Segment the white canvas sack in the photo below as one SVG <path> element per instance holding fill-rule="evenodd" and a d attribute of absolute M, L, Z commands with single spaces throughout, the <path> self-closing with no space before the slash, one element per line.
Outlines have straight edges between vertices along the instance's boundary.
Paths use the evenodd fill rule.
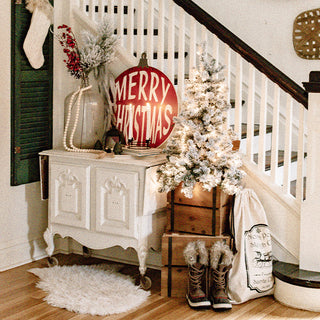
<path fill-rule="evenodd" d="M 235 304 L 244 302 L 254 298 L 272 294 L 273 292 L 274 279 L 272 273 L 272 255 L 271 236 L 267 221 L 266 215 L 262 205 L 254 191 L 250 189 L 244 189 L 236 194 L 233 213 L 231 220 L 231 230 L 233 231 L 235 248 L 237 252 L 235 255 L 232 268 L 229 272 L 228 292 L 231 302 Z"/>

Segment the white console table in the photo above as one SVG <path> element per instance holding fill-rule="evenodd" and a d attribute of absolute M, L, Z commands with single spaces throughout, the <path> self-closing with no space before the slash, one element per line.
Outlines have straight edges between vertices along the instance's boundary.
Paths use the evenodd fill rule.
<path fill-rule="evenodd" d="M 50 258 L 54 250 L 53 235 L 58 234 L 63 237 L 71 237 L 84 246 L 93 249 L 102 249 L 118 245 L 124 248 L 132 247 L 137 251 L 139 262 L 139 269 L 141 277 L 141 283 L 144 288 L 151 286 L 151 281 L 145 277 L 147 252 L 149 248 L 159 249 L 166 221 L 164 213 L 166 206 L 166 195 L 157 191 L 156 173 L 157 167 L 165 161 L 164 155 L 151 156 L 138 158 L 128 155 L 119 155 L 98 159 L 96 154 L 67 152 L 62 150 L 49 150 L 40 153 L 41 160 L 48 160 L 48 204 L 49 208 L 48 227 L 44 235 L 47 246 L 47 252 Z"/>

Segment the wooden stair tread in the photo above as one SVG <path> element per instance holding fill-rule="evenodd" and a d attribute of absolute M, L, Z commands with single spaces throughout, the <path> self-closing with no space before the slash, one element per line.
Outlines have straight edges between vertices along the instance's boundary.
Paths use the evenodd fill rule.
<path fill-rule="evenodd" d="M 271 150 L 269 150 L 265 152 L 265 170 L 267 171 L 271 169 Z M 284 165 L 284 150 L 278 150 L 278 167 L 280 167 Z M 291 154 L 291 162 L 293 162 L 297 161 L 298 155 L 299 154 L 295 151 L 292 151 Z M 254 159 L 254 162 L 258 163 L 258 154 L 254 154 L 253 161 Z"/>
<path fill-rule="evenodd" d="M 271 169 L 271 151 L 268 151 L 264 154 L 266 154 L 266 161 L 265 170 L 267 171 Z M 278 155 L 278 167 L 280 167 L 284 165 L 284 152 L 283 150 L 279 150 Z M 292 180 L 294 181 L 290 181 L 290 194 L 296 197 L 296 180 Z M 298 154 L 296 151 L 292 151 L 291 156 L 291 162 L 293 162 L 297 161 Z M 306 177 L 304 177 L 303 180 L 303 199 L 307 198 L 306 197 Z M 254 162 L 258 163 L 258 154 L 254 154 Z M 307 154 L 305 152 L 305 158 Z"/>
<path fill-rule="evenodd" d="M 290 194 L 295 197 L 296 197 L 296 185 L 297 181 L 295 180 L 294 180 L 290 182 Z M 303 180 L 303 200 L 307 199 L 306 198 L 306 177 L 304 177 Z"/>
<path fill-rule="evenodd" d="M 299 269 L 299 266 L 294 264 L 279 261 L 275 261 L 273 265 L 273 273 L 275 277 L 287 283 L 304 287 L 313 288 L 320 288 L 320 272 L 315 272 Z"/>
<path fill-rule="evenodd" d="M 230 99 L 230 102 L 231 108 L 235 108 L 235 99 Z M 245 103 L 245 100 L 240 101 L 242 102 L 242 107 Z"/>
<path fill-rule="evenodd" d="M 246 123 L 242 123 L 241 128 L 241 138 L 244 139 L 247 137 L 247 125 Z M 259 124 L 255 124 L 254 127 L 254 136 L 258 136 L 259 134 L 260 126 Z M 271 133 L 272 131 L 272 125 L 267 125 L 266 128 L 266 133 Z"/>
<path fill-rule="evenodd" d="M 163 52 L 163 59 L 166 60 L 169 58 L 168 52 Z M 153 53 L 153 59 L 156 60 L 158 59 L 158 53 L 159 52 L 155 51 Z M 174 53 L 174 59 L 178 59 L 179 57 L 179 53 L 180 52 L 176 51 Z M 188 56 L 188 52 L 186 52 L 188 51 L 184 52 L 184 57 L 186 58 Z M 133 54 L 136 58 L 137 56 L 137 52 L 134 52 Z"/>
<path fill-rule="evenodd" d="M 241 139 L 246 139 L 247 135 L 247 125 L 246 123 L 242 123 L 241 126 Z M 255 124 L 254 127 L 254 136 L 258 136 L 259 134 L 260 126 L 259 124 Z M 267 125 L 266 128 L 266 133 L 271 133 L 272 131 L 272 125 Z M 234 129 L 234 125 L 229 126 L 233 129 Z"/>

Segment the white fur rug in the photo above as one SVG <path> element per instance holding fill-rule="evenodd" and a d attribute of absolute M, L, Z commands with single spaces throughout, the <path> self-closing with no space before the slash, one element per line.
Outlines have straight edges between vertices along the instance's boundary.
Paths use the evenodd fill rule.
<path fill-rule="evenodd" d="M 78 313 L 96 315 L 109 315 L 128 311 L 142 304 L 150 294 L 139 287 L 134 285 L 134 281 L 131 277 L 118 273 L 119 265 L 117 266 L 102 264 L 103 265 L 80 266 L 76 265 L 70 266 L 57 266 L 49 268 L 35 268 L 28 270 L 40 278 L 36 286 L 48 293 L 45 299 L 52 306 L 63 308 Z"/>

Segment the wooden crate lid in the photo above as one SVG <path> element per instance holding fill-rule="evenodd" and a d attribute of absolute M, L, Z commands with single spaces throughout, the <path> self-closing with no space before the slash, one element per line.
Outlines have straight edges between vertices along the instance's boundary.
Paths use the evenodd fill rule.
<path fill-rule="evenodd" d="M 203 207 L 212 207 L 214 202 L 219 209 L 220 206 L 220 201 L 221 195 L 225 195 L 224 199 L 228 197 L 228 195 L 224 194 L 219 186 L 218 186 L 210 191 L 208 191 L 202 188 L 202 184 L 198 182 L 195 186 L 193 190 L 193 197 L 189 198 L 185 197 L 181 191 L 182 187 L 182 183 L 171 192 L 167 192 L 167 202 L 169 203 L 182 204 Z M 235 151 L 239 150 L 240 144 L 240 139 L 232 141 L 233 146 L 232 150 Z M 215 201 L 214 199 L 215 196 Z"/>
<path fill-rule="evenodd" d="M 193 197 L 189 198 L 185 197 L 181 191 L 182 187 L 181 184 L 174 190 L 170 194 L 170 191 L 167 195 L 167 199 L 168 203 L 170 203 L 181 204 L 195 206 L 211 208 L 213 207 L 213 203 L 215 202 L 216 207 L 220 207 L 220 200 L 222 191 L 220 187 L 213 188 L 210 192 L 202 188 L 201 183 L 196 183 L 193 192 Z"/>

